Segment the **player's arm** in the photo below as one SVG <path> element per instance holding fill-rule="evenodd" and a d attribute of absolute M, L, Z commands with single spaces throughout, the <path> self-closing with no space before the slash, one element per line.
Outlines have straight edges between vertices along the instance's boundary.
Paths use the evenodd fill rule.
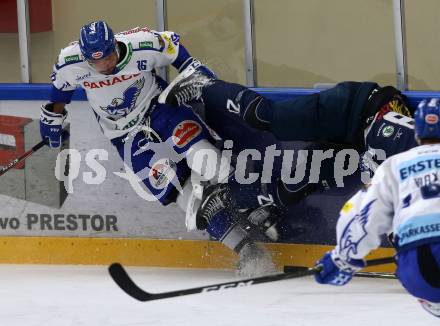
<path fill-rule="evenodd" d="M 40 119 L 40 132 L 42 139 L 48 139 L 48 145 L 52 148 L 60 148 L 62 141 L 62 136 L 63 124 L 67 116 L 67 111 L 65 108 L 66 104 L 70 103 L 72 97 L 75 89 L 75 85 L 69 81 L 68 74 L 68 69 L 66 66 L 66 60 L 64 57 L 62 52 L 59 57 L 57 62 L 54 66 L 53 72 L 51 76 L 52 84 L 49 103 L 44 104 L 41 106 Z"/>
<path fill-rule="evenodd" d="M 196 90 L 204 80 L 210 80 L 218 78 L 208 67 L 192 56 L 186 48 L 180 42 L 180 36 L 173 32 L 168 31 L 162 32 L 151 31 L 149 32 L 139 32 L 139 37 L 144 37 L 137 43 L 142 44 L 149 44 L 150 49 L 145 45 L 145 50 L 148 56 L 146 63 L 146 69 L 152 70 L 152 69 L 171 65 L 177 69 L 180 73 L 163 92 L 159 99 L 159 103 L 165 103 L 169 105 L 176 106 L 183 103 L 185 101 L 176 101 L 175 92 L 178 91 L 186 94 L 185 103 L 186 103 L 198 97 L 197 94 L 189 94 L 188 89 Z M 187 89 L 186 92 L 175 86 L 180 83 L 184 77 L 190 77 L 187 81 Z"/>
<path fill-rule="evenodd" d="M 192 56 L 186 48 L 180 41 L 180 35 L 171 31 L 158 32 L 156 31 L 151 31 L 148 33 L 144 32 L 145 42 L 149 42 L 154 48 L 154 53 L 158 54 L 152 58 L 151 64 L 155 67 L 160 67 L 168 65 L 171 65 L 181 72 L 196 61 L 199 65 L 199 69 L 210 75 L 214 76 L 214 73 L 205 66 L 200 64 L 198 60 Z"/>
<path fill-rule="evenodd" d="M 381 236 L 390 232 L 392 228 L 392 224 L 394 213 L 393 207 L 392 186 L 391 173 L 385 173 L 388 164 L 383 164 L 377 171 L 372 183 L 366 190 L 362 190 L 346 203 L 342 209 L 340 215 L 337 225 L 337 245 L 333 250 L 325 254 L 317 263 L 322 269 L 320 273 L 316 274 L 315 278 L 319 283 L 337 285 L 344 285 L 350 281 L 354 273 L 365 266 L 364 258 L 370 251 L 379 247 L 381 240 Z"/>

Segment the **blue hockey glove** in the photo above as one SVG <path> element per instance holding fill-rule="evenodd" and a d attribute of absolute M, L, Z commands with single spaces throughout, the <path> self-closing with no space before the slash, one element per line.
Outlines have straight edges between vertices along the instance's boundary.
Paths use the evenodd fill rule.
<path fill-rule="evenodd" d="M 57 113 L 51 112 L 52 108 L 52 104 L 42 105 L 41 109 L 40 120 L 40 132 L 42 139 L 48 139 L 48 146 L 54 149 L 60 147 L 62 142 L 62 131 L 63 133 L 62 125 L 67 115 L 67 111 L 65 109 L 63 113 Z"/>
<path fill-rule="evenodd" d="M 366 265 L 364 260 L 352 259 L 350 261 L 346 261 L 342 259 L 334 250 L 326 253 L 316 264 L 315 267 L 320 267 L 321 271 L 315 274 L 315 279 L 318 283 L 323 284 L 328 284 L 332 285 L 341 286 L 347 284 L 352 278 L 355 273 L 361 269 Z"/>

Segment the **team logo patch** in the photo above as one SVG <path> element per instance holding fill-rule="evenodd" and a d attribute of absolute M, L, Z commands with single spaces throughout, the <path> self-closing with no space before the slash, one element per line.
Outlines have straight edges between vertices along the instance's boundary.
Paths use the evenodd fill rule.
<path fill-rule="evenodd" d="M 394 127 L 390 125 L 391 126 L 388 126 L 384 127 L 382 131 L 382 135 L 385 137 L 389 137 L 393 135 L 394 131 Z"/>
<path fill-rule="evenodd" d="M 134 110 L 138 98 L 140 94 L 145 82 L 145 78 L 143 77 L 137 80 L 132 84 L 123 92 L 122 97 L 117 98 L 113 98 L 109 106 L 104 107 L 100 106 L 100 109 L 104 111 L 111 116 L 120 118 L 125 116 Z M 109 86 L 112 80 L 106 80 Z M 130 79 L 127 76 L 126 80 Z M 95 85 L 95 82 L 91 83 Z M 113 78 L 118 78 L 117 76 Z M 83 84 L 86 85 L 86 83 Z"/>
<path fill-rule="evenodd" d="M 161 159 L 156 163 L 154 164 L 149 173 L 149 178 L 151 185 L 155 188 L 159 190 L 163 189 L 168 186 L 168 185 L 174 178 L 176 174 L 175 169 L 176 171 L 176 164 L 172 161 L 168 159 Z"/>
<path fill-rule="evenodd" d="M 201 133 L 202 129 L 200 125 L 196 122 L 192 120 L 185 120 L 178 124 L 173 131 L 172 138 L 176 146 L 180 148 L 184 147 L 188 144 Z"/>
<path fill-rule="evenodd" d="M 101 51 L 96 52 L 92 53 L 92 58 L 95 59 L 99 59 L 103 57 L 103 52 Z"/>
<path fill-rule="evenodd" d="M 427 114 L 425 117 L 425 122 L 428 124 L 435 124 L 439 121 L 439 117 L 435 114 Z"/>

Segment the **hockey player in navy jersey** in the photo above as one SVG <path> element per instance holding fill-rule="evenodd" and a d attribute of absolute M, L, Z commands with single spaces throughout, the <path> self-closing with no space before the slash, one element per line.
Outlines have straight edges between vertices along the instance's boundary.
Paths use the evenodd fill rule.
<path fill-rule="evenodd" d="M 181 72 L 160 95 L 159 102 L 175 106 L 195 100 L 202 100 L 208 113 L 215 111 L 233 120 L 259 130 L 271 132 L 280 141 L 313 141 L 340 148 L 352 148 L 358 151 L 361 157 L 360 169 L 372 175 L 379 164 L 388 157 L 417 145 L 414 139 L 413 110 L 407 103 L 406 97 L 399 91 L 391 86 L 382 87 L 373 82 L 342 82 L 331 88 L 314 94 L 300 96 L 274 101 L 242 85 L 227 82 L 205 74 L 196 68 L 199 63 L 194 63 Z M 325 190 L 335 185 L 333 163 L 331 159 L 323 161 L 319 182 L 290 184 L 280 182 L 275 188 L 282 202 L 288 205 L 294 204 L 312 192 L 318 190 Z M 312 154 L 306 159 L 311 160 Z"/>
<path fill-rule="evenodd" d="M 51 78 L 53 85 L 49 102 L 41 107 L 40 129 L 41 137 L 49 139 L 49 147 L 56 148 L 61 144 L 62 125 L 67 116 L 66 104 L 70 103 L 74 91 L 78 86 L 85 90 L 91 108 L 104 135 L 108 137 L 117 150 L 130 172 L 141 180 L 141 184 L 164 205 L 175 202 L 186 214 L 186 224 L 189 229 L 207 230 L 210 235 L 239 254 L 239 270 L 245 277 L 275 272 L 275 267 L 267 250 L 256 244 L 245 227 L 240 222 L 244 214 L 253 213 L 253 218 L 267 214 L 253 202 L 247 203 L 249 197 L 239 195 L 245 194 L 231 175 L 234 169 L 229 162 L 220 161 L 220 151 L 214 145 L 215 137 L 201 120 L 190 108 L 183 106 L 177 111 L 169 105 L 158 103 L 158 97 L 167 84 L 154 73 L 156 68 L 171 65 L 180 71 L 196 62 L 180 42 L 179 35 L 173 32 L 158 32 L 144 28 L 137 28 L 114 35 L 112 30 L 104 21 L 96 21 L 81 27 L 79 40 L 61 50 Z M 213 79 L 215 75 L 206 67 L 199 64 L 196 70 Z M 214 153 L 214 160 L 208 156 L 206 162 L 197 155 L 201 152 Z"/>
<path fill-rule="evenodd" d="M 364 257 L 372 250 L 380 246 L 382 235 L 392 233 L 396 249 L 397 277 L 407 291 L 418 299 L 423 308 L 440 319 L 440 148 L 440 98 L 422 101 L 415 113 L 415 134 L 419 146 L 389 158 L 378 168 L 369 187 L 360 191 L 346 203 L 342 209 L 337 225 L 337 245 L 332 251 L 327 253 L 317 264 L 322 270 L 315 277 L 318 283 L 337 285 L 343 285 L 350 281 L 354 273 L 365 266 Z"/>

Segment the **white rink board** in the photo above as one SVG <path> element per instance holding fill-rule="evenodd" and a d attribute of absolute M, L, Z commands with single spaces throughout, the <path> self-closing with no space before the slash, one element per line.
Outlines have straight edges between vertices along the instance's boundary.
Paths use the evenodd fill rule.
<path fill-rule="evenodd" d="M 0 236 L 9 235 L 42 236 L 82 236 L 105 237 L 129 237 L 175 239 L 208 239 L 207 233 L 199 232 L 187 232 L 185 226 L 184 215 L 175 204 L 171 204 L 166 207 L 157 202 L 149 202 L 140 198 L 127 181 L 112 173 L 124 171 L 122 161 L 108 139 L 102 134 L 87 102 L 72 102 L 67 106 L 69 113 L 68 120 L 71 124 L 71 132 L 70 147 L 79 151 L 82 159 L 78 178 L 73 181 L 73 194 L 69 194 L 61 209 L 56 209 L 5 196 L 0 194 Z M 84 161 L 85 156 L 90 149 L 105 149 L 108 153 L 108 161 L 98 161 L 107 171 L 105 181 L 98 185 L 86 184 L 83 180 L 83 172 L 94 172 Z M 13 115 L 38 119 L 42 101 L 0 101 L 0 115 Z M 35 143 L 40 140 L 36 138 Z"/>

